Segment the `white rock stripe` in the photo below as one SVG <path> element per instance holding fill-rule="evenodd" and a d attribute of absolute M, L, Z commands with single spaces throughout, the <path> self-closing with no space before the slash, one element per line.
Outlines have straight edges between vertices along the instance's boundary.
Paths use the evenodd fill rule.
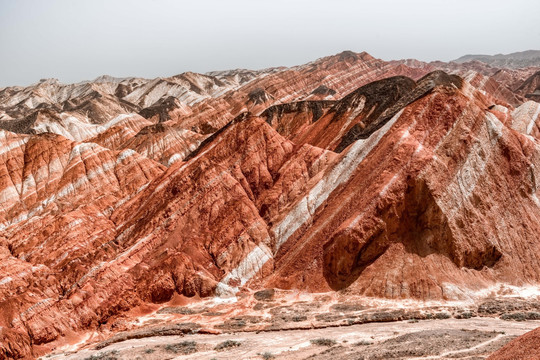
<path fill-rule="evenodd" d="M 540 104 L 538 104 L 536 108 L 536 110 L 531 119 L 527 127 L 526 132 L 527 135 L 530 135 L 532 131 L 533 126 L 535 125 L 536 121 L 540 114 Z"/>
<path fill-rule="evenodd" d="M 317 210 L 337 187 L 349 180 L 358 166 L 375 147 L 381 139 L 399 118 L 404 109 L 402 109 L 380 129 L 365 140 L 357 140 L 347 152 L 340 162 L 335 165 L 330 172 L 317 183 L 305 197 L 301 199 L 281 221 L 275 225 L 273 229 L 277 240 L 275 252 L 285 243 L 292 234 L 311 219 L 312 214 Z M 234 296 L 238 291 L 238 287 L 233 287 L 227 284 L 233 279 L 239 279 L 242 286 L 261 270 L 265 263 L 272 258 L 272 253 L 266 245 L 261 244 L 254 249 L 218 284 L 216 291 L 217 296 Z"/>
<path fill-rule="evenodd" d="M 346 121 L 336 136 L 332 141 L 331 144 L 333 144 L 337 142 L 342 137 L 349 126 L 354 119 L 364 110 L 366 98 L 363 95 L 360 101 L 360 102 L 350 115 L 348 117 Z"/>
<path fill-rule="evenodd" d="M 8 227 L 17 223 L 28 219 L 45 208 L 49 204 L 70 194 L 74 194 L 80 187 L 90 183 L 91 180 L 113 170 L 116 164 L 115 162 L 108 162 L 110 163 L 105 163 L 99 168 L 88 173 L 62 188 L 56 193 L 38 203 L 30 212 L 21 214 L 16 218 L 4 223 L 0 224 L 0 230 L 4 230 Z"/>
<path fill-rule="evenodd" d="M 399 118 L 404 110 L 402 109 L 389 121 L 380 129 L 365 140 L 357 140 L 352 146 L 339 163 L 334 166 L 329 173 L 325 176 L 311 189 L 307 195 L 298 202 L 284 218 L 272 228 L 277 238 L 275 253 L 288 240 L 290 236 L 311 219 L 312 215 L 327 199 L 334 190 L 339 186 L 349 180 L 352 175 L 358 166 L 375 147 L 381 139 Z"/>
<path fill-rule="evenodd" d="M 7 131 L 0 131 L 0 156 L 9 152 L 24 145 L 29 141 L 30 137 L 24 137 L 19 139 L 15 141 L 7 139 L 6 132 Z M 5 143 L 10 143 L 8 144 Z"/>
<path fill-rule="evenodd" d="M 540 114 L 540 104 L 533 101 L 527 101 L 521 105 L 512 112 L 513 121 L 512 124 L 512 128 L 515 130 L 525 134 L 526 135 L 530 135 L 535 124 Z"/>
<path fill-rule="evenodd" d="M 44 209 L 50 203 L 74 193 L 80 188 L 91 183 L 93 179 L 100 177 L 111 171 L 114 171 L 115 167 L 124 160 L 137 154 L 134 150 L 128 149 L 119 154 L 116 160 L 104 163 L 99 167 L 78 178 L 73 182 L 66 185 L 54 194 L 36 204 L 31 211 L 21 214 L 16 218 L 0 224 L 0 230 L 3 230 L 12 225 L 28 219 Z M 68 172 L 75 166 L 84 160 L 101 152 L 106 152 L 107 150 L 94 143 L 83 143 L 75 146 L 72 150 L 70 155 L 68 167 L 64 169 L 64 174 Z M 20 197 L 15 187 L 9 187 L 0 192 L 0 200 L 8 201 Z M 30 185 L 36 186 L 34 178 L 27 177 L 24 181 L 24 198 L 32 193 Z M 58 165 L 53 168 L 55 173 L 61 170 Z M 80 160 L 75 161 L 76 157 L 80 157 Z M 136 192 L 141 192 L 141 188 Z M 9 208 L 4 210 L 8 212 Z M 147 183 L 143 188 L 148 185 Z"/>
<path fill-rule="evenodd" d="M 272 258 L 272 253 L 269 247 L 262 243 L 254 248 L 228 275 L 219 282 L 216 288 L 216 295 L 220 297 L 232 297 L 239 291 L 239 287 L 244 285 L 261 270 L 265 263 Z M 232 280 L 239 280 L 239 286 L 230 286 L 229 283 Z"/>
<path fill-rule="evenodd" d="M 5 204 L 9 204 L 14 200 L 19 200 L 19 194 L 17 190 L 16 186 L 12 185 L 5 188 L 4 190 L 0 191 L 0 205 L 1 203 L 3 208 Z M 0 209 L 0 211 L 7 212 L 8 209 Z"/>
<path fill-rule="evenodd" d="M 485 114 L 485 127 L 482 128 L 477 140 L 472 146 L 463 164 L 455 174 L 451 182 L 446 186 L 444 196 L 447 201 L 438 201 L 439 206 L 447 211 L 450 217 L 454 216 L 463 206 L 465 201 L 470 198 L 477 184 L 483 177 L 486 170 L 486 166 L 489 161 L 498 142 L 502 135 L 504 125 L 500 122 L 496 116 L 489 112 Z"/>

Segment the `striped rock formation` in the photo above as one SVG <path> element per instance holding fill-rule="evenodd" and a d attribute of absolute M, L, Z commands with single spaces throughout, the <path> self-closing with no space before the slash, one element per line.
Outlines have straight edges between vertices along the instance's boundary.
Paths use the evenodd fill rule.
<path fill-rule="evenodd" d="M 93 143 L 76 143 L 56 134 L 20 135 L 1 130 L 0 135 L 2 142 L 0 165 L 1 206 L 0 219 L 0 246 L 2 257 L 0 288 L 2 347 L 0 353 L 9 358 L 31 353 L 31 345 L 36 346 L 55 338 L 48 328 L 55 321 L 54 316 L 47 312 L 49 305 L 67 300 L 67 296 L 94 267 L 116 251 L 114 240 L 116 227 L 110 218 L 115 209 L 141 191 L 157 176 L 163 173 L 165 167 L 131 150 L 112 151 Z M 69 328 L 70 317 L 64 317 L 64 329 Z M 64 306 L 72 307 L 74 303 L 70 299 Z M 43 318 L 34 322 L 35 316 Z"/>
<path fill-rule="evenodd" d="M 51 107 L 31 121 L 12 117 L 37 103 L 74 102 L 76 86 L 51 85 L 45 95 L 8 87 L 1 96 L 18 98 L 2 108 L 11 118 L 0 118 L 0 257 L 0 358 L 30 358 L 49 352 L 59 340 L 95 330 L 139 306 L 168 302 L 176 296 L 233 297 L 242 291 L 273 287 L 314 292 L 345 290 L 349 293 L 394 299 L 447 300 L 464 299 L 500 283 L 521 286 L 540 282 L 540 206 L 538 181 L 540 165 L 540 105 L 533 101 L 521 103 L 520 97 L 507 97 L 486 75 L 469 72 L 470 76 L 449 75 L 443 71 L 385 62 L 366 55 L 347 52 L 293 68 L 278 68 L 255 72 L 239 70 L 199 76 L 191 73 L 160 81 L 103 79 L 102 89 L 131 104 L 129 113 L 95 121 L 85 118 L 77 123 Z"/>

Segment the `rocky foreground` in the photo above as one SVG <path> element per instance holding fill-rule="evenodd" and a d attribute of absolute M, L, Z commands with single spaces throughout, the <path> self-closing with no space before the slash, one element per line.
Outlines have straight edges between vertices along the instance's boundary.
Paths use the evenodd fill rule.
<path fill-rule="evenodd" d="M 103 78 L 70 86 L 47 80 L 26 88 L 4 88 L 0 95 L 0 358 L 32 358 L 53 352 L 94 347 L 128 340 L 133 332 L 139 337 L 245 331 L 304 329 L 385 321 L 415 321 L 443 317 L 483 317 L 479 307 L 489 299 L 504 305 L 503 296 L 519 297 L 519 301 L 485 316 L 502 320 L 537 320 L 536 303 L 531 291 L 540 281 L 540 104 L 532 100 L 538 68 L 498 69 L 479 62 L 458 63 L 384 62 L 364 53 L 346 52 L 296 67 L 180 75 L 160 80 Z M 279 289 L 308 294 L 326 294 L 289 313 L 262 304 L 244 314 L 256 290 Z M 354 300 L 362 298 L 416 303 L 402 314 Z M 469 350 L 484 343 L 504 345 L 501 333 L 469 329 L 474 332 Z M 204 299 L 232 302 L 222 309 L 204 308 Z M 449 350 L 435 347 L 419 355 L 442 356 L 446 351 L 466 349 L 460 345 Z M 448 333 L 459 344 L 469 337 L 456 327 Z M 350 356 L 333 346 L 328 354 L 309 353 L 305 356 Z M 177 304 L 198 298 L 202 308 L 179 308 Z M 454 301 L 475 304 L 472 309 L 451 305 Z M 284 298 L 283 306 L 292 306 L 299 301 Z M 167 316 L 189 316 L 179 322 Z M 442 308 L 430 309 L 433 300 Z"/>
<path fill-rule="evenodd" d="M 496 350 L 528 331 L 540 325 L 540 297 L 520 297 L 513 288 L 493 289 L 487 299 L 475 301 L 441 301 L 387 300 L 335 293 L 311 294 L 288 290 L 262 290 L 251 294 L 241 293 L 233 303 L 213 298 L 199 300 L 177 297 L 169 304 L 136 309 L 139 316 L 124 317 L 102 327 L 101 331 L 109 334 L 105 341 L 97 332 L 89 333 L 57 348 L 42 359 L 209 359 L 213 358 L 228 359 L 418 359 L 427 357 L 431 359 L 485 359 Z M 118 331 L 119 327 L 133 330 Z"/>

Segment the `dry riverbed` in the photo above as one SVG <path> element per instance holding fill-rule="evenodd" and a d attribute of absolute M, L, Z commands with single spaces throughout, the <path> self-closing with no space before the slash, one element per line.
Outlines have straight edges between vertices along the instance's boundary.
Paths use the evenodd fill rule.
<path fill-rule="evenodd" d="M 267 290 L 244 296 L 231 303 L 212 300 L 202 300 L 184 303 L 179 300 L 135 316 L 128 314 L 105 325 L 99 331 L 81 336 L 76 343 L 60 345 L 44 359 L 122 360 L 151 359 L 293 359 L 483 359 L 514 338 L 540 326 L 540 301 L 537 297 L 493 296 L 475 301 L 434 303 L 395 302 L 326 294 L 319 295 Z"/>
<path fill-rule="evenodd" d="M 510 322 L 493 318 L 475 318 L 414 321 L 402 321 L 387 323 L 374 323 L 306 330 L 228 333 L 214 335 L 210 334 L 196 334 L 181 336 L 160 336 L 129 340 L 113 343 L 99 350 L 86 349 L 74 354 L 65 354 L 45 357 L 49 359 L 86 359 L 90 360 L 139 359 L 271 359 L 410 359 L 418 358 L 443 359 L 483 359 L 515 337 L 540 326 L 540 321 Z"/>

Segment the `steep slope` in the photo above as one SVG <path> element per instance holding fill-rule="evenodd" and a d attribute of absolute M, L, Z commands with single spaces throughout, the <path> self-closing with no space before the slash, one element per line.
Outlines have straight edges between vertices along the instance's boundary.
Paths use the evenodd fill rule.
<path fill-rule="evenodd" d="M 166 123 L 153 124 L 142 129 L 132 138 L 122 144 L 121 149 L 132 149 L 145 156 L 168 166 L 172 165 L 175 161 L 182 160 L 198 147 L 201 142 L 206 138 L 206 136 L 181 128 L 177 128 Z"/>
<path fill-rule="evenodd" d="M 497 76 L 490 76 L 481 74 L 474 71 L 469 71 L 462 74 L 461 75 L 470 83 L 489 97 L 493 98 L 493 101 L 508 107 L 510 105 L 516 107 L 523 103 L 526 99 L 517 92 L 512 90 L 502 82 L 496 80 Z M 504 79 L 499 77 L 500 81 Z"/>
<path fill-rule="evenodd" d="M 312 124 L 328 113 L 329 110 L 335 105 L 336 101 L 328 100 L 309 100 L 280 104 L 272 106 L 265 110 L 260 116 L 282 135 L 292 140 L 302 133 Z"/>
<path fill-rule="evenodd" d="M 425 76 L 417 82 L 409 78 L 401 76 L 392 77 L 370 83 L 358 89 L 336 102 L 323 101 L 300 102 L 273 106 L 260 115 L 278 131 L 298 144 L 309 143 L 313 145 L 341 152 L 350 144 L 359 139 L 366 139 L 393 117 L 396 113 L 407 105 L 423 96 L 437 86 L 445 82 L 455 87 L 461 86 L 461 79 L 456 76 L 450 76 L 437 70 Z"/>
<path fill-rule="evenodd" d="M 512 113 L 512 128 L 526 135 L 532 135 L 536 139 L 540 139 L 540 104 L 536 102 L 532 101 L 528 101 L 516 109 Z"/>
<path fill-rule="evenodd" d="M 530 99 L 538 102 L 540 99 L 540 71 L 538 71 L 525 80 L 516 90 L 516 92 Z"/>
<path fill-rule="evenodd" d="M 133 108 L 132 104 L 115 99 L 117 99 L 116 89 L 123 83 L 136 87 L 141 82 L 145 81 L 141 79 L 126 79 L 122 81 L 118 81 L 115 79 L 97 79 L 93 82 L 84 82 L 76 84 L 65 85 L 60 83 L 55 79 L 44 79 L 38 83 L 25 88 L 19 87 L 8 87 L 0 91 L 0 102 L 2 110 L 6 112 L 13 120 L 27 116 L 31 112 L 40 107 L 53 108 L 66 111 L 80 109 L 82 113 L 94 111 L 96 113 L 90 113 L 90 118 L 96 118 L 95 122 L 103 122 L 103 116 L 106 112 L 112 110 L 108 107 L 122 107 Z"/>
<path fill-rule="evenodd" d="M 536 360 L 540 358 L 540 328 L 539 328 L 519 337 L 503 347 L 487 358 L 489 360 Z"/>
<path fill-rule="evenodd" d="M 517 92 L 517 89 L 530 77 L 534 75 L 538 70 L 538 68 L 534 68 L 518 69 L 516 70 L 503 68 L 499 70 L 490 76 L 495 80 L 500 83 L 506 85 L 510 89 L 519 94 L 524 95 L 521 93 Z"/>
<path fill-rule="evenodd" d="M 75 331 L 93 328 L 118 313 L 143 302 L 160 302 L 168 300 L 176 292 L 192 296 L 196 294 L 206 296 L 215 292 L 218 281 L 254 248 L 268 254 L 268 236 L 265 220 L 299 195 L 308 180 L 317 174 L 332 157 L 328 152 L 308 146 L 297 147 L 285 140 L 265 123 L 257 119 L 249 118 L 231 125 L 187 164 L 176 163 L 161 177 L 148 186 L 148 179 L 160 174 L 162 168 L 132 152 L 124 151 L 111 159 L 111 152 L 94 145 L 77 145 L 73 150 L 70 142 L 64 139 L 59 163 L 65 164 L 65 174 L 45 177 L 59 182 L 55 202 L 38 195 L 25 200 L 24 206 L 16 195 L 17 186 L 8 187 L 2 193 L 10 192 L 5 198 L 13 202 L 6 210 L 3 245 L 10 255 L 6 260 L 13 272 L 7 272 L 7 277 L 18 281 L 3 281 L 3 355 L 15 357 L 30 353 L 30 342 L 38 352 L 42 345 Z M 42 267 L 30 286 L 22 289 L 19 284 L 29 280 L 15 274 L 38 265 Z M 31 137 L 20 140 L 15 137 L 13 143 L 27 142 L 23 150 L 13 144 L 14 151 L 22 152 L 21 156 L 32 150 L 28 146 L 42 138 Z M 11 169 L 9 177 L 16 185 L 24 176 Z M 63 269 L 61 277 L 55 276 L 51 284 L 38 279 L 50 279 L 57 269 Z M 133 169 L 133 158 L 155 165 L 138 164 Z M 87 174 L 78 179 L 76 174 L 85 169 Z M 24 160 L 24 169 L 36 167 Z M 135 170 L 144 172 L 144 177 L 134 175 Z M 9 339 L 21 339 L 15 347 Z M 98 166 L 97 170 L 91 170 L 90 162 Z M 55 204 L 65 204 L 59 208 L 49 208 Z M 114 191 L 117 181 L 121 187 Z M 89 239 L 81 244 L 79 238 Z"/>
<path fill-rule="evenodd" d="M 505 103 L 516 107 L 524 101 L 521 92 L 513 92 L 533 73 L 528 70 L 504 70 L 506 75 L 495 76 L 499 69 L 477 61 L 462 64 L 435 62 L 428 64 L 413 60 L 387 62 L 374 58 L 368 54 L 346 51 L 339 54 L 319 59 L 308 64 L 287 68 L 273 68 L 256 71 L 238 70 L 215 72 L 205 74 L 186 73 L 168 78 L 150 80 L 137 78 L 120 79 L 104 76 L 89 82 L 67 85 L 60 84 L 55 80 L 44 80 L 35 85 L 24 88 L 8 87 L 0 91 L 0 127 L 9 131 L 29 133 L 54 132 L 77 141 L 87 140 L 110 128 L 106 123 L 119 116 L 137 112 L 152 123 L 167 121 L 173 121 L 178 130 L 188 130 L 206 136 L 216 131 L 242 112 L 247 111 L 258 114 L 270 106 L 296 101 L 335 100 L 370 82 L 395 75 L 408 76 L 415 80 L 436 69 L 453 72 L 477 82 L 476 86 Z M 471 69 L 484 76 L 468 74 Z"/>
<path fill-rule="evenodd" d="M 213 97 L 228 90 L 238 87 L 240 84 L 234 81 L 223 82 L 217 78 L 212 76 L 188 72 L 172 77 L 162 79 L 160 78 L 150 81 L 143 85 L 138 87 L 121 99 L 123 99 L 142 108 L 148 107 L 154 104 L 160 100 L 171 96 L 178 99 L 181 102 L 190 105 L 200 101 L 205 98 Z"/>
<path fill-rule="evenodd" d="M 151 106 L 143 109 L 139 112 L 140 115 L 149 120 L 155 123 L 168 121 L 169 120 L 177 121 L 183 116 L 191 114 L 191 110 L 187 105 L 183 104 L 176 98 L 172 96 L 170 96 L 155 103 Z"/>
<path fill-rule="evenodd" d="M 113 210 L 145 187 L 150 180 L 163 172 L 163 167 L 131 151 L 113 152 L 93 144 L 74 143 L 60 136 L 51 134 L 29 136 L 0 131 L 3 146 L 0 161 L 0 197 L 2 205 L 0 209 L 0 245 L 2 260 L 2 280 L 0 285 L 1 323 L 0 357 L 11 358 L 31 353 L 31 345 L 38 346 L 55 338 L 47 329 L 55 315 L 46 312 L 48 306 L 63 299 L 84 275 L 109 254 L 117 246 L 111 241 L 116 227 L 109 217 Z M 41 322 L 32 323 L 33 316 L 43 316 Z M 62 320 L 65 325 L 69 322 L 67 318 Z"/>
<path fill-rule="evenodd" d="M 438 86 L 426 96 L 406 107 L 366 140 L 358 140 L 345 151 L 340 161 L 328 170 L 322 180 L 291 208 L 282 212 L 273 225 L 275 272 L 263 282 L 269 287 L 304 288 L 314 292 L 347 288 L 356 293 L 384 297 L 453 298 L 468 297 L 471 291 L 500 282 L 519 284 L 538 281 L 538 244 L 537 240 L 539 212 L 535 174 L 540 153 L 536 142 L 513 130 L 491 111 L 486 98 L 467 84 L 461 91 L 450 83 Z M 507 202 L 517 203 L 513 208 L 504 207 Z"/>

